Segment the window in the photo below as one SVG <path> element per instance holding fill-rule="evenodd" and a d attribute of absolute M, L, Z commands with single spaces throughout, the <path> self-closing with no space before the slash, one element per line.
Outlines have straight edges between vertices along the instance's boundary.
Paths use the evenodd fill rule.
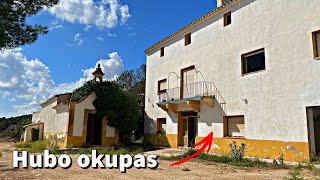
<path fill-rule="evenodd" d="M 314 54 L 314 58 L 319 58 L 320 56 L 320 29 L 319 31 L 313 32 L 313 46 Z"/>
<path fill-rule="evenodd" d="M 187 33 L 189 34 L 185 35 L 185 46 L 186 46 L 190 44 L 191 44 L 191 33 Z"/>
<path fill-rule="evenodd" d="M 164 48 L 163 46 L 160 50 L 160 57 L 163 57 L 164 55 Z"/>
<path fill-rule="evenodd" d="M 231 11 L 225 14 L 224 15 L 224 26 L 226 26 L 230 25 L 232 21 L 231 12 Z"/>
<path fill-rule="evenodd" d="M 245 131 L 244 116 L 228 116 L 224 117 L 224 136 L 227 137 L 244 137 L 245 135 Z"/>
<path fill-rule="evenodd" d="M 265 68 L 265 53 L 264 49 L 261 49 L 242 55 L 242 74 L 247 74 L 249 73 L 258 71 L 266 69 Z"/>
<path fill-rule="evenodd" d="M 166 118 L 158 118 L 157 121 L 157 133 L 166 133 Z"/>
<path fill-rule="evenodd" d="M 158 81 L 158 94 L 161 94 L 166 92 L 167 86 L 167 80 L 165 79 L 163 80 Z"/>

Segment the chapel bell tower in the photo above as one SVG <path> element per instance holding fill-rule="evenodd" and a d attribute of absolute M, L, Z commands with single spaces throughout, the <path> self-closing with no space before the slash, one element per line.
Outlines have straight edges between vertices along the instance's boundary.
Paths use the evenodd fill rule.
<path fill-rule="evenodd" d="M 103 80 L 103 76 L 105 75 L 102 71 L 100 65 L 99 63 L 96 69 L 92 74 L 93 75 L 93 79 L 95 82 L 98 77 L 101 83 Z"/>

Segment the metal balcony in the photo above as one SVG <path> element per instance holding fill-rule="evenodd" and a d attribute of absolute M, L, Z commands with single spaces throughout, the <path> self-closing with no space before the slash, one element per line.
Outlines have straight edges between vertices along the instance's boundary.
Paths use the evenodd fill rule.
<path fill-rule="evenodd" d="M 163 105 L 171 103 L 177 103 L 182 101 L 186 101 L 204 99 L 216 99 L 216 100 L 221 106 L 224 111 L 226 111 L 226 103 L 224 99 L 219 91 L 216 87 L 214 83 L 210 82 L 207 82 L 202 81 L 198 82 L 170 89 L 168 89 L 164 92 L 159 94 L 159 101 L 158 105 Z"/>

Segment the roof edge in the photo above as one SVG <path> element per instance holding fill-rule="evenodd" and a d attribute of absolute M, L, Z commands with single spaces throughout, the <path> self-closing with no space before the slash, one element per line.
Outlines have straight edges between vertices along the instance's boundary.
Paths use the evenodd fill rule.
<path fill-rule="evenodd" d="M 219 13 L 229 7 L 230 7 L 236 3 L 237 2 L 242 0 L 231 0 L 231 1 L 211 11 L 203 16 L 192 22 L 186 26 L 177 31 L 169 36 L 163 39 L 157 43 L 146 49 L 145 52 L 147 54 L 151 53 L 153 50 L 160 47 L 164 44 L 175 38 L 191 28 L 192 28 L 205 22 L 210 18 L 218 13 Z"/>

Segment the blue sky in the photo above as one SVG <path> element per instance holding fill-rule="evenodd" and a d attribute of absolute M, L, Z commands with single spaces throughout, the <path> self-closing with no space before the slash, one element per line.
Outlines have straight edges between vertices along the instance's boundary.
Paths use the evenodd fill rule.
<path fill-rule="evenodd" d="M 0 85 L 0 117 L 9 117 L 24 114 L 28 114 L 39 109 L 39 104 L 52 95 L 71 91 L 90 78 L 90 73 L 98 61 L 102 66 L 107 75 L 106 79 L 113 79 L 124 70 L 137 68 L 146 61 L 146 57 L 143 50 L 166 37 L 215 8 L 216 0 L 164 0 L 160 1 L 140 0 L 103 0 L 99 1 L 87 0 L 60 0 L 60 4 L 54 8 L 45 10 L 28 19 L 28 23 L 46 25 L 51 29 L 47 35 L 40 37 L 36 43 L 11 50 L 0 51 Z"/>

